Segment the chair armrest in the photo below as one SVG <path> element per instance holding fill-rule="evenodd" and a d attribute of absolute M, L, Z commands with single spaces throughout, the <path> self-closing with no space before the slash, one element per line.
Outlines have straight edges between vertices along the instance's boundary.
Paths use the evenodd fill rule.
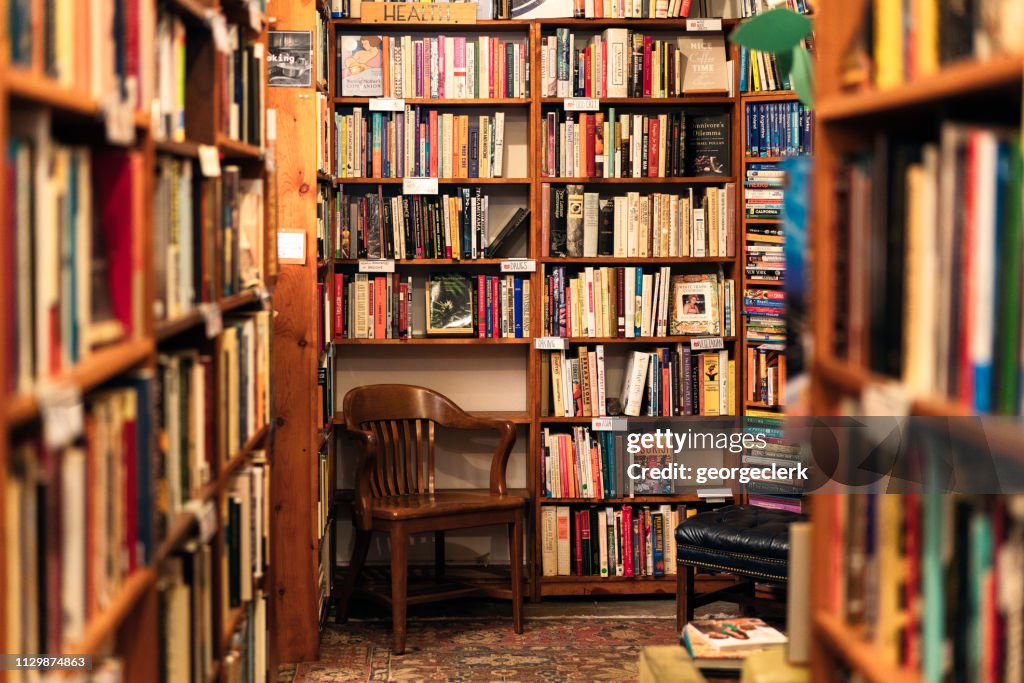
<path fill-rule="evenodd" d="M 370 511 L 372 497 L 371 483 L 376 466 L 377 456 L 377 437 L 371 432 L 365 430 L 348 427 L 346 431 L 347 436 L 358 442 L 360 454 L 358 460 L 355 475 L 354 505 L 355 523 L 361 530 L 370 530 L 372 522 Z"/>
<path fill-rule="evenodd" d="M 493 494 L 506 495 L 507 491 L 506 473 L 508 460 L 517 436 L 515 425 L 510 421 L 479 417 L 463 412 L 455 427 L 459 429 L 476 430 L 489 430 L 496 431 L 499 436 L 499 441 L 492 458 L 490 473 L 490 489 Z"/>

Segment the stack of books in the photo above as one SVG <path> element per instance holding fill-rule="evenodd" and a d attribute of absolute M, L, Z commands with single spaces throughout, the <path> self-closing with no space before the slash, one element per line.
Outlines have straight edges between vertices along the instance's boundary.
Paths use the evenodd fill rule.
<path fill-rule="evenodd" d="M 748 102 L 745 107 L 746 125 L 745 156 L 750 157 L 775 157 L 808 155 L 813 154 L 813 112 L 800 102 L 780 102 L 752 103 Z"/>
<path fill-rule="evenodd" d="M 744 291 L 743 307 L 742 311 L 746 321 L 745 330 L 745 341 L 753 343 L 782 343 L 786 342 L 785 303 L 785 293 L 778 289 L 761 289 L 749 288 Z"/>

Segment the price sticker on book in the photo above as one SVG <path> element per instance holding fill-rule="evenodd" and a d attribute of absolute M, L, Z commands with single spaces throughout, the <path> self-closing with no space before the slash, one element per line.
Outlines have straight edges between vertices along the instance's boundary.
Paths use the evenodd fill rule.
<path fill-rule="evenodd" d="M 628 425 L 627 419 L 623 417 L 599 417 L 592 419 L 591 429 L 594 431 L 600 431 L 623 432 L 627 431 Z"/>
<path fill-rule="evenodd" d="M 540 350 L 549 350 L 553 351 L 558 350 L 568 350 L 568 340 L 561 337 L 539 337 L 535 339 L 535 349 Z"/>
<path fill-rule="evenodd" d="M 691 349 L 696 350 L 719 350 L 724 349 L 724 341 L 722 337 L 703 337 L 701 338 L 696 338 L 691 340 Z"/>
<path fill-rule="evenodd" d="M 200 305 L 200 310 L 204 318 L 206 335 L 208 339 L 214 338 L 222 332 L 223 328 L 223 318 L 221 308 L 215 303 L 206 303 Z"/>
<path fill-rule="evenodd" d="M 720 18 L 699 18 L 697 19 L 688 19 L 686 25 L 687 31 L 702 32 L 721 31 L 722 27 L 722 22 Z"/>
<path fill-rule="evenodd" d="M 364 273 L 395 273 L 395 259 L 359 259 L 359 272 Z"/>
<path fill-rule="evenodd" d="M 564 111 L 587 112 L 594 112 L 599 111 L 601 101 L 597 98 L 582 98 L 574 97 L 572 98 L 565 98 L 563 102 L 564 106 Z"/>
<path fill-rule="evenodd" d="M 403 194 L 410 195 L 438 195 L 438 178 L 403 178 Z"/>
<path fill-rule="evenodd" d="M 405 102 L 404 98 L 394 98 L 377 97 L 369 99 L 369 111 L 388 112 L 402 112 L 405 108 Z"/>
<path fill-rule="evenodd" d="M 79 387 L 72 385 L 62 385 L 43 383 L 38 388 L 36 394 L 43 426 L 44 442 L 47 448 L 54 449 L 67 446 L 82 434 L 84 424 L 82 395 Z"/>
<path fill-rule="evenodd" d="M 216 178 L 221 176 L 221 169 L 219 153 L 218 149 L 212 145 L 200 144 L 198 147 L 198 154 L 201 172 L 204 177 L 209 177 Z"/>
<path fill-rule="evenodd" d="M 520 259 L 506 259 L 501 262 L 500 267 L 501 272 L 506 273 L 514 273 L 518 272 L 529 273 L 536 272 L 536 260 L 522 258 Z"/>

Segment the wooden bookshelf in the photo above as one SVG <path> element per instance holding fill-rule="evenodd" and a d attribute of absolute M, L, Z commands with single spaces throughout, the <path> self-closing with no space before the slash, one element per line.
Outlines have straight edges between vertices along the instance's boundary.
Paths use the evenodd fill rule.
<path fill-rule="evenodd" d="M 885 387 L 904 393 L 909 414 L 941 418 L 973 414 L 970 408 L 951 398 L 905 391 L 899 378 L 884 376 L 867 365 L 837 356 L 835 314 L 845 304 L 837 298 L 837 236 L 839 223 L 845 219 L 836 190 L 842 161 L 847 154 L 870 151 L 872 142 L 887 133 L 897 140 L 910 129 L 937 136 L 942 122 L 966 120 L 1003 125 L 1007 111 L 1019 125 L 1024 77 L 1024 55 L 1017 53 L 997 55 L 982 61 L 970 58 L 940 66 L 937 72 L 884 90 L 862 82 L 854 87 L 846 76 L 846 49 L 865 28 L 856 6 L 824 2 L 816 19 L 819 51 L 816 100 L 815 155 L 812 222 L 812 312 L 814 351 L 810 366 L 810 405 L 815 415 L 839 415 L 843 401 L 860 396 L 866 389 Z M 812 626 L 812 680 L 833 680 L 840 671 L 848 671 L 871 683 L 925 680 L 922 671 L 904 665 L 888 654 L 860 627 L 847 622 L 842 613 L 836 614 L 837 584 L 845 579 L 826 571 L 813 573 L 811 600 Z M 816 567 L 828 566 L 836 552 L 836 536 L 847 533 L 845 515 L 838 510 L 836 499 L 848 496 L 812 495 L 813 562 Z M 994 429 L 987 443 L 970 429 L 949 434 L 954 440 L 962 438 L 992 453 L 1000 452 L 1019 461 L 1021 430 L 1008 423 L 1005 429 Z M 928 618 L 929 607 L 922 594 L 921 600 L 921 620 Z M 955 578 L 946 575 L 946 590 L 960 590 L 949 583 Z M 941 420 L 951 430 L 956 430 L 956 420 Z M 958 543 L 952 553 L 968 552 Z M 871 339 L 871 343 L 888 343 L 886 339 Z M 860 357 L 867 358 L 866 349 L 859 348 Z M 936 533 L 952 534 L 947 527 Z"/>
<path fill-rule="evenodd" d="M 48 425 L 46 385 L 74 390 L 88 406 L 97 393 L 130 377 L 154 377 L 158 372 L 158 358 L 171 348 L 209 355 L 213 369 L 224 367 L 212 351 L 220 338 L 188 334 L 205 321 L 197 306 L 172 320 L 156 320 L 157 246 L 157 157 L 172 157 L 194 165 L 197 180 L 200 144 L 217 145 L 223 162 L 245 164 L 245 178 L 268 180 L 272 175 L 261 165 L 266 150 L 217 135 L 223 74 L 213 69 L 213 39 L 206 23 L 211 16 L 228 13 L 227 24 L 236 24 L 237 10 L 248 6 L 234 0 L 230 11 L 217 0 L 144 0 L 139 11 L 154 22 L 151 35 L 155 35 L 158 12 L 182 18 L 189 36 L 188 53 L 197 60 L 182 84 L 189 138 L 181 141 L 163 140 L 148 102 L 125 104 L 124 120 L 134 139 L 109 141 L 105 129 L 110 94 L 93 92 L 87 84 L 68 86 L 43 70 L 45 24 L 42 13 L 53 6 L 30 2 L 32 36 L 28 67 L 12 64 L 10 25 L 4 13 L 4 55 L 0 63 L 0 141 L 6 147 L 17 135 L 10 124 L 13 116 L 38 113 L 49 117 L 52 139 L 92 150 L 118 150 L 132 153 L 131 181 L 140 190 L 131 214 L 132 280 L 133 329 L 121 339 L 83 350 L 77 362 L 64 361 L 63 369 L 53 377 L 34 371 L 26 391 L 15 392 L 17 370 L 11 364 L 16 344 L 31 348 L 37 343 L 27 330 L 15 330 L 20 336 L 0 339 L 0 487 L 9 492 L 19 474 L 8 455 L 24 444 L 40 443 Z M 60 652 L 95 656 L 94 665 L 108 655 L 122 660 L 124 680 L 153 681 L 161 678 L 161 573 L 167 562 L 196 540 L 200 522 L 191 506 L 171 514 L 158 506 L 154 489 L 151 509 L 137 511 L 154 528 L 147 561 L 125 570 L 103 604 L 81 615 L 82 624 L 75 634 L 63 633 Z M 209 478 L 188 502 L 212 504 L 214 526 L 223 527 L 221 508 L 234 477 L 272 444 L 273 424 L 266 424 L 224 463 L 211 453 Z M 223 315 L 252 310 L 270 302 L 268 290 L 274 287 L 274 262 L 267 254 L 276 240 L 277 211 L 264 200 L 265 261 L 259 264 L 262 279 L 258 289 L 227 297 L 209 296 Z M 154 467 L 163 460 L 166 437 L 156 419 L 157 384 L 151 381 L 148 399 L 153 412 L 130 417 L 152 427 L 154 451 L 139 450 L 138 460 Z M 226 620 L 215 597 L 228 589 L 220 580 L 222 538 L 209 539 L 214 570 L 209 589 L 214 623 L 232 632 L 239 622 Z M 0 562 L 0 584 L 8 586 L 8 566 L 19 523 L 12 506 L 0 508 L 0 538 L 7 560 Z M 14 292 L 29 286 L 34 306 L 36 283 L 30 279 L 17 281 L 5 270 L 0 275 L 0 320 L 12 321 Z M 75 27 L 75 60 L 91 53 L 91 41 L 110 40 L 110 36 L 90 37 L 88 27 Z M 218 682 L 229 643 L 217 637 L 209 680 Z M 0 617 L 0 642 L 9 643 L 22 629 L 7 610 Z M 14 239 L 0 239 L 0 263 L 15 263 Z M 61 613 L 60 594 L 45 586 L 47 612 Z M 13 236 L 19 227 L 6 211 L 0 219 L 0 233 Z M 46 563 L 58 549 L 57 563 L 73 568 L 63 548 L 46 547 Z M 66 449 L 49 449 L 56 468 L 64 468 Z M 260 33 L 247 29 L 248 40 L 266 45 L 265 22 Z M 93 183 L 94 203 L 113 199 Z M 277 668 L 273 647 L 268 650 L 267 676 Z M 94 563 L 92 540 L 86 540 L 84 562 Z M 113 507 L 112 500 L 89 499 L 89 505 Z M 140 54 L 156 52 L 153 44 L 137 44 Z M 225 255 L 219 243 L 208 254 L 218 260 Z M 220 430 L 225 418 L 214 416 L 210 426 Z M 82 445 L 90 436 L 88 431 L 69 442 Z M 8 181 L 9 164 L 0 169 L 0 180 Z M 162 535 L 158 536 L 158 514 L 164 515 Z M 27 592 L 29 583 L 42 579 L 23 575 Z M 218 386 L 210 386 L 212 398 L 220 398 Z M 47 538 L 49 530 L 39 529 L 38 539 Z M 49 651 L 47 642 L 41 642 L 37 652 Z M 14 678 L 0 671 L 0 682 Z M 93 63 L 91 76 L 104 67 Z M 128 204 L 132 196 L 113 198 Z M 264 120 L 263 108 L 252 113 Z M 32 449 L 26 457 L 35 458 L 39 451 Z M 155 81 L 149 91 L 157 97 Z"/>

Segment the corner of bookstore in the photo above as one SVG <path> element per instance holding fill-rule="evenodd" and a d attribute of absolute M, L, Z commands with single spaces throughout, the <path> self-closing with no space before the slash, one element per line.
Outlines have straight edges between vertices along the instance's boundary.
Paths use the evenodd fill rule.
<path fill-rule="evenodd" d="M 882 683 L 1024 683 L 1024 0 L 0 0 L 0 603 L 0 683 L 309 683 L 326 681 Z"/>

